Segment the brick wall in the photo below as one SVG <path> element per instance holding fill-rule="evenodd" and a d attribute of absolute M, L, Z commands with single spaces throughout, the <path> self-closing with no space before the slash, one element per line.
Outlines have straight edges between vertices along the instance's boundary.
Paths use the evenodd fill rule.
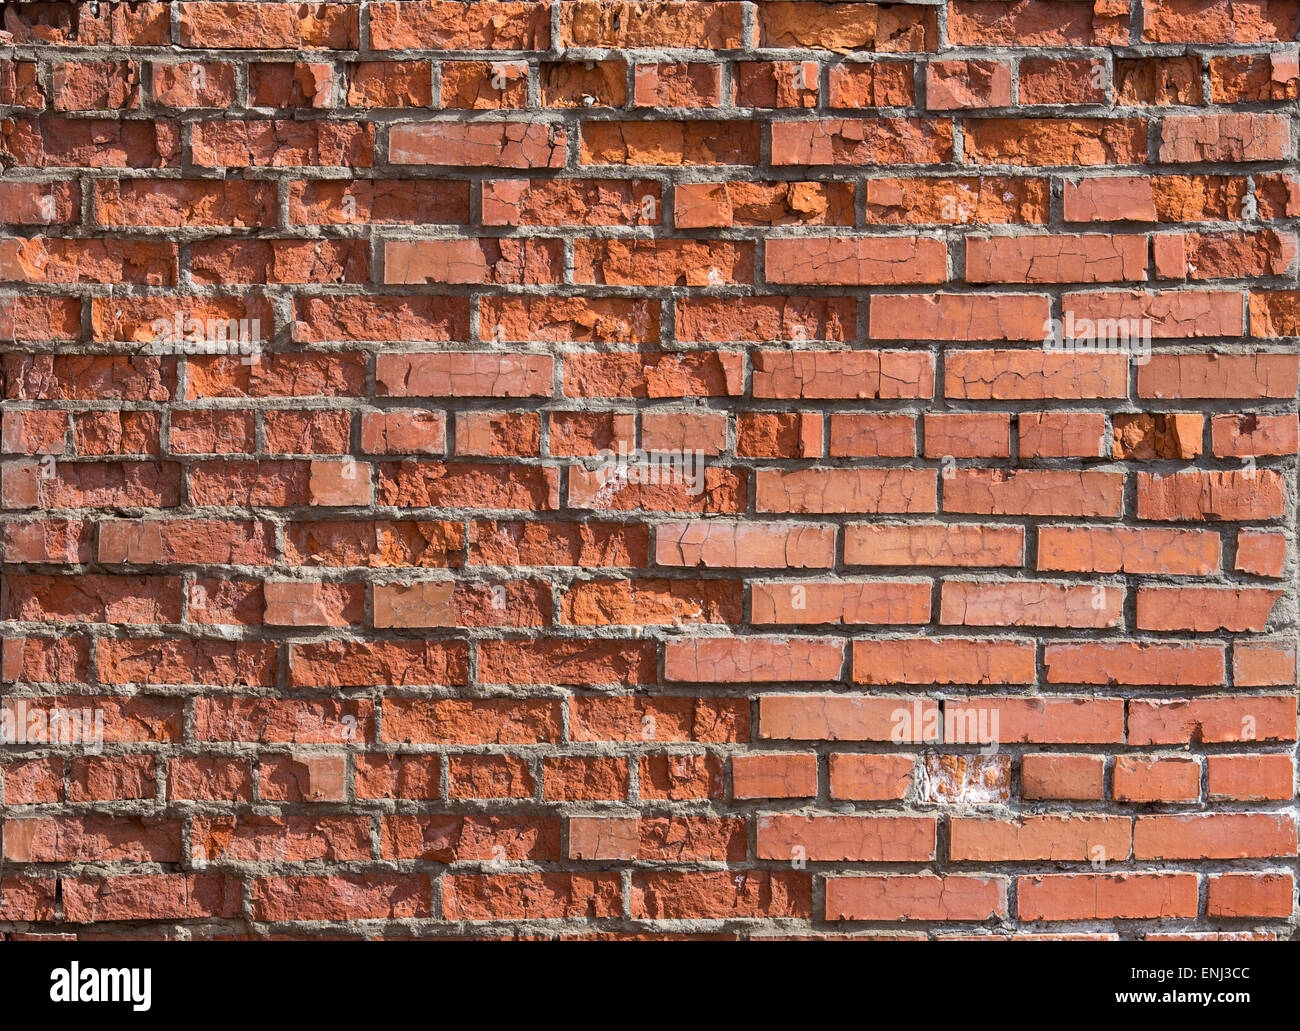
<path fill-rule="evenodd" d="M 0 937 L 420 936 L 1293 936 L 1295 914 L 1297 299 L 1297 0 L 953 0 L 936 3 L 0 3 L 0 325 L 4 394 Z"/>

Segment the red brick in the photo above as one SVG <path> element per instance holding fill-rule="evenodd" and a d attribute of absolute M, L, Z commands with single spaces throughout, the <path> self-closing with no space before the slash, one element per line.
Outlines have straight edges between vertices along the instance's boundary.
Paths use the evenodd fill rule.
<path fill-rule="evenodd" d="M 968 282 L 1042 283 L 1049 282 L 1095 283 L 1146 279 L 1147 240 L 1144 236 L 1058 235 L 1044 237 L 1030 236 L 1008 237 L 968 237 L 966 243 L 966 278 Z"/>
<path fill-rule="evenodd" d="M 736 799 L 769 798 L 805 798 L 817 795 L 817 757 L 811 753 L 763 753 L 733 757 L 732 764 L 733 794 Z"/>
<path fill-rule="evenodd" d="M 1197 878 L 1192 874 L 1125 873 L 1121 874 L 1051 874 L 1019 877 L 1017 881 L 1018 915 L 1023 920 L 1063 921 L 1068 920 L 1159 919 L 1196 917 L 1198 909 Z"/>
<path fill-rule="evenodd" d="M 875 178 L 866 181 L 866 210 L 868 223 L 899 224 L 937 223 L 944 224 L 995 224 L 1046 223 L 1048 214 L 1048 197 L 1044 179 L 992 177 L 950 179 L 931 178 L 915 179 Z"/>
<path fill-rule="evenodd" d="M 860 10 L 846 3 L 819 3 L 811 9 L 796 2 L 769 2 L 760 7 L 758 45 L 766 47 L 785 47 L 840 50 L 864 48 L 886 52 L 935 49 L 935 20 L 932 12 L 901 8 L 887 8 L 883 18 L 873 9 Z"/>
<path fill-rule="evenodd" d="M 1018 527 L 969 524 L 912 524 L 908 525 L 872 523 L 868 524 L 851 524 L 845 528 L 845 561 L 851 565 L 881 565 L 991 567 L 1020 565 L 1024 551 L 1024 532 Z"/>
<path fill-rule="evenodd" d="M 1061 165 L 1094 166 L 1141 163 L 1147 158 L 1146 123 L 1140 119 L 1046 118 L 1027 120 L 988 118 L 968 122 L 965 149 L 967 163 L 979 165 L 1010 165 L 1030 167 Z"/>
<path fill-rule="evenodd" d="M 428 879 L 417 875 L 389 873 L 365 875 L 267 877 L 251 880 L 253 919 L 271 921 L 288 919 L 309 920 L 397 919 L 431 916 L 431 903 Z"/>
<path fill-rule="evenodd" d="M 1201 521 L 1210 520 L 1252 520 L 1276 518 L 1281 515 L 1286 503 L 1286 487 L 1279 475 L 1271 470 L 1261 470 L 1250 475 L 1237 471 L 1209 472 L 1181 472 L 1163 476 L 1153 473 L 1138 473 L 1138 497 L 1137 514 L 1139 519 Z"/>
<path fill-rule="evenodd" d="M 1203 396 L 1290 397 L 1293 390 L 1288 391 L 1288 384 L 1295 385 L 1297 363 L 1295 355 L 1259 355 L 1251 356 L 1219 355 L 1197 356 L 1180 356 L 1176 364 L 1167 363 L 1160 371 L 1163 375 L 1153 385 L 1164 385 L 1165 378 L 1171 375 L 1182 375 L 1198 388 L 1214 391 Z M 1252 333 L 1264 336 L 1277 335 L 1271 327 L 1267 302 L 1275 298 L 1283 302 L 1289 299 L 1287 294 L 1253 294 L 1252 305 L 1266 305 L 1263 309 L 1255 306 L 1252 317 Z"/>
<path fill-rule="evenodd" d="M 899 351 L 873 351 L 833 352 L 800 351 L 796 352 L 760 352 L 755 358 L 753 394 L 758 397 L 783 398 L 900 398 L 933 396 L 934 368 L 931 357 Z"/>
<path fill-rule="evenodd" d="M 1293 742 L 1296 738 L 1296 699 L 1277 696 L 1238 698 L 1209 696 L 1186 700 L 1133 699 L 1129 704 L 1129 743 L 1135 745 L 1182 744 L 1194 741 L 1212 743 L 1279 740 Z"/>
<path fill-rule="evenodd" d="M 1138 816 L 1134 823 L 1133 849 L 1135 859 L 1228 859 L 1295 855 L 1296 829 L 1294 817 L 1289 815 L 1216 813 L 1190 816 Z"/>
<path fill-rule="evenodd" d="M 1223 683 L 1224 657 L 1222 645 L 1194 645 L 1123 642 L 1094 644 L 1051 644 L 1045 650 L 1043 659 L 1049 683 L 1107 684 L 1189 686 L 1213 686 Z"/>
<path fill-rule="evenodd" d="M 1101 800 L 1103 796 L 1104 757 L 1092 755 L 1046 754 L 1027 754 L 1022 758 L 1021 771 L 1022 793 L 1026 799 L 1063 800 Z"/>
<path fill-rule="evenodd" d="M 770 241 L 766 248 L 766 281 L 772 283 L 872 285 L 883 284 L 941 283 L 946 280 L 947 252 L 941 241 L 924 238 L 891 236 L 872 238 L 805 238 Z"/>
<path fill-rule="evenodd" d="M 926 105 L 929 110 L 944 110 L 1005 107 L 1011 105 L 1011 68 L 1008 62 L 974 60 L 970 61 L 931 61 L 926 63 Z"/>
<path fill-rule="evenodd" d="M 930 121 L 914 118 L 851 119 L 810 122 L 779 121 L 772 124 L 772 163 L 777 166 L 800 165 L 873 165 L 942 163 L 951 159 L 953 148 L 952 123 L 945 119 Z"/>
<path fill-rule="evenodd" d="M 839 680 L 844 653 L 842 642 L 826 639 L 778 639 L 752 638 L 736 639 L 716 638 L 680 643 L 670 642 L 664 648 L 664 676 L 669 681 L 720 683 L 741 683 Z"/>
<path fill-rule="evenodd" d="M 758 124 L 745 122 L 661 121 L 638 122 L 587 122 L 583 124 L 580 139 L 580 161 L 582 165 L 706 166 L 719 165 L 752 165 L 757 163 L 759 152 Z"/>
<path fill-rule="evenodd" d="M 844 816 L 771 815 L 759 817 L 757 829 L 757 854 L 759 858 L 787 861 L 794 858 L 816 861 L 894 862 L 923 862 L 934 858 L 936 843 L 936 824 L 933 818 L 862 815 Z"/>
<path fill-rule="evenodd" d="M 833 753 L 829 761 L 830 792 L 831 798 L 875 801 L 906 799 L 916 776 L 916 757 L 905 754 L 877 754 Z"/>
<path fill-rule="evenodd" d="M 1119 625 L 1125 594 L 1123 588 L 1065 584 L 1043 581 L 998 583 L 949 580 L 942 582 L 939 623 L 972 626 L 1046 626 L 1092 628 L 1110 627 Z"/>
<path fill-rule="evenodd" d="M 1268 577 L 1278 577 L 1282 576 L 1287 554 L 1286 540 L 1281 534 L 1262 531 L 1241 530 L 1238 534 L 1236 568 L 1241 571 Z"/>
<path fill-rule="evenodd" d="M 1263 631 L 1281 591 L 1255 589 L 1174 588 L 1143 587 L 1137 593 L 1136 627 L 1145 630 L 1185 630 L 1205 633 L 1221 630 L 1240 631 Z"/>
<path fill-rule="evenodd" d="M 1101 412 L 1021 412 L 1018 417 L 1018 445 L 1021 456 L 1027 458 L 1096 458 L 1103 454 L 1106 434 L 1105 417 Z"/>
<path fill-rule="evenodd" d="M 560 41 L 561 46 L 640 48 L 661 48 L 670 46 L 688 49 L 735 49 L 742 44 L 741 5 L 733 2 L 710 3 L 703 10 L 682 2 L 661 3 L 648 8 L 625 2 L 601 3 L 569 3 L 562 7 Z"/>
<path fill-rule="evenodd" d="M 1239 801 L 1286 800 L 1292 798 L 1295 766 L 1292 756 L 1279 754 L 1260 755 L 1212 755 L 1207 758 L 1209 798 L 1213 800 L 1225 799 Z"/>
<path fill-rule="evenodd" d="M 944 392 L 947 397 L 980 400 L 1019 400 L 1117 398 L 1127 393 L 1127 370 L 1124 356 L 1116 354 L 1076 354 L 1013 350 L 983 350 L 979 351 L 951 351 L 946 358 Z"/>
<path fill-rule="evenodd" d="M 1070 222 L 1109 221 L 1130 221 L 1153 222 L 1158 219 L 1151 181 L 1141 177 L 1121 176 L 1085 177 L 1065 184 L 1063 196 L 1065 221 Z"/>
<path fill-rule="evenodd" d="M 704 871 L 700 872 L 647 871 L 635 873 L 632 882 L 632 917 L 641 920 L 720 919 L 775 917 L 812 917 L 811 878 L 805 873 L 778 871 L 749 871 L 735 875 L 725 872 Z"/>
<path fill-rule="evenodd" d="M 1044 296 L 1008 294 L 984 296 L 949 294 L 922 295 L 878 294 L 871 298 L 871 338 L 884 340 L 915 339 L 948 341 L 981 340 L 1042 340 L 1049 313 L 1048 299 Z"/>
<path fill-rule="evenodd" d="M 755 506 L 760 512 L 795 513 L 847 513 L 851 512 L 922 513 L 935 511 L 935 477 L 930 471 L 897 469 L 814 469 L 794 471 L 760 470 L 756 475 Z"/>
<path fill-rule="evenodd" d="M 833 563 L 835 540 L 834 528 L 812 524 L 785 525 L 776 523 L 746 526 L 714 521 L 689 523 L 659 523 L 655 529 L 656 563 L 667 566 L 790 568 L 828 567 Z"/>
<path fill-rule="evenodd" d="M 829 878 L 826 887 L 826 915 L 829 920 L 927 921 L 954 920 L 979 922 L 1006 914 L 1006 878 L 963 875 L 904 874 L 884 876 L 840 877 Z"/>
<path fill-rule="evenodd" d="M 636 817 L 598 816 L 570 817 L 568 826 L 569 848 L 569 857 L 575 859 L 623 860 L 636 858 L 640 840 Z"/>
<path fill-rule="evenodd" d="M 1022 515 L 1115 517 L 1121 514 L 1123 482 L 1122 474 L 1097 471 L 1059 472 L 1052 470 L 1022 470 L 1009 472 L 999 469 L 956 469 L 956 475 L 945 484 L 943 506 L 946 512 L 994 515 Z"/>
<path fill-rule="evenodd" d="M 1240 162 L 1282 160 L 1290 155 L 1289 123 L 1284 116 L 1265 114 L 1236 114 L 1168 116 L 1162 120 L 1158 159 L 1164 162 L 1197 162 L 1201 161 Z"/>
<path fill-rule="evenodd" d="M 1155 42 L 1177 41 L 1192 43 L 1260 43 L 1293 38 L 1296 27 L 1296 11 L 1287 4 L 1253 4 L 1239 10 L 1223 2 L 1200 3 L 1189 0 L 1157 0 L 1151 6 L 1142 37 L 1144 41 Z"/>
<path fill-rule="evenodd" d="M 1106 104 L 1107 98 L 1104 80 L 1099 85 L 1094 76 L 1094 68 L 1103 66 L 1095 60 L 1084 58 L 1025 58 L 1019 64 L 1018 98 L 1021 104 L 1040 105 Z M 1117 60 L 1115 68 L 1121 67 Z"/>
<path fill-rule="evenodd" d="M 759 733 L 761 738 L 800 740 L 818 740 L 889 741 L 894 730 L 896 713 L 910 713 L 911 701 L 902 697 L 801 695 L 765 695 L 759 701 Z M 930 719 L 939 711 L 933 702 L 921 706 L 922 719 Z"/>
<path fill-rule="evenodd" d="M 1177 575 L 1205 575 L 1220 570 L 1220 542 L 1218 534 L 1210 531 L 1147 528 L 1141 529 L 1077 526 L 1044 526 L 1039 536 L 1038 569 L 1043 570 L 1150 573 Z"/>
<path fill-rule="evenodd" d="M 1044 815 L 1022 817 L 1012 821 L 954 816 L 950 821 L 949 856 L 956 861 L 1118 861 L 1129 859 L 1131 824 L 1127 816 L 1066 816 Z"/>
<path fill-rule="evenodd" d="M 1300 452 L 1300 420 L 1294 415 L 1253 415 L 1215 416 L 1212 421 L 1212 450 L 1215 457 L 1232 457 L 1290 455 Z"/>
<path fill-rule="evenodd" d="M 1134 756 L 1121 756 L 1116 759 L 1114 770 L 1114 797 L 1117 802 L 1196 802 L 1200 797 L 1200 765 L 1194 757 L 1147 759 Z"/>
<path fill-rule="evenodd" d="M 930 615 L 930 584 L 926 582 L 817 582 L 801 581 L 797 583 L 754 583 L 750 589 L 751 621 L 756 624 L 866 624 L 925 623 Z"/>
<path fill-rule="evenodd" d="M 855 682 L 873 684 L 1003 684 L 1032 682 L 1033 648 L 1024 641 L 989 641 L 945 637 L 929 639 L 902 639 L 878 641 L 854 641 L 853 664 Z"/>
<path fill-rule="evenodd" d="M 213 168 L 269 166 L 273 167 L 336 166 L 368 167 L 374 162 L 374 126 L 356 122 L 297 122 L 281 119 L 198 123 L 193 130 L 194 164 Z"/>
<path fill-rule="evenodd" d="M 834 413 L 830 418 L 830 455 L 834 457 L 908 457 L 916 454 L 916 437 L 915 420 L 910 416 L 898 415 Z M 816 455 L 791 455 L 787 457 L 816 457 Z"/>
<path fill-rule="evenodd" d="M 1228 918 L 1256 917 L 1289 918 L 1293 912 L 1294 879 L 1291 873 L 1230 873 L 1211 876 L 1208 881 L 1207 916 Z"/>
<path fill-rule="evenodd" d="M 1087 2 L 1072 2 L 1061 4 L 1037 2 L 1022 3 L 982 0 L 953 0 L 949 39 L 953 44 L 985 46 L 1084 46 L 1124 43 L 1128 40 L 1128 10 L 1113 5 L 1098 6 Z"/>

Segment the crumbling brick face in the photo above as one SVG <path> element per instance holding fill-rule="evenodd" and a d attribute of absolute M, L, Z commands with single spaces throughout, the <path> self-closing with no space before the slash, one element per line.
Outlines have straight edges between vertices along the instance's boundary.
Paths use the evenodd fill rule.
<path fill-rule="evenodd" d="M 1296 504 L 1300 193 L 1293 122 L 1300 20 L 1295 0 L 928 0 L 924 2 L 199 2 L 0 3 L 0 373 L 3 377 L 0 938 L 517 937 L 1294 938 L 1296 923 Z"/>

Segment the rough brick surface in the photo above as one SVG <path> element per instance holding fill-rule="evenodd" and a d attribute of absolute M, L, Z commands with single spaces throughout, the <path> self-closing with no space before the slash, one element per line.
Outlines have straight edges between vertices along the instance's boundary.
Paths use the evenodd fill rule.
<path fill-rule="evenodd" d="M 1296 169 L 1297 9 L 1294 0 L 920 0 L 896 3 L 657 0 L 344 0 L 187 3 L 0 3 L 0 733 L 0 938 L 495 937 L 1296 937 L 1296 507 L 1300 190 Z"/>

